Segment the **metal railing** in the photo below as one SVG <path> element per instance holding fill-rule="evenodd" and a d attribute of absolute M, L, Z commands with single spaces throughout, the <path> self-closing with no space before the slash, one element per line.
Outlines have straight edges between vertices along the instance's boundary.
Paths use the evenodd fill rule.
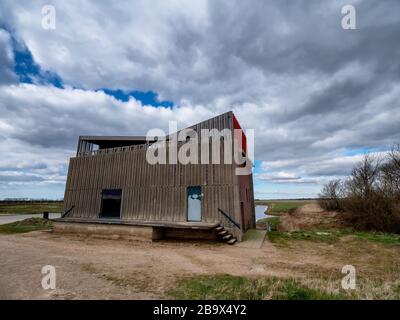
<path fill-rule="evenodd" d="M 145 150 L 151 148 L 159 148 L 159 149 L 163 147 L 168 149 L 172 143 L 174 147 L 180 148 L 182 145 L 190 143 L 197 144 L 200 148 L 201 144 L 200 138 L 199 140 L 178 141 L 172 140 L 165 140 L 167 141 L 162 140 L 153 142 L 148 142 L 141 144 L 128 146 L 109 148 L 93 150 L 80 151 L 77 153 L 77 157 L 84 157 L 100 155 L 107 154 L 111 154 L 127 152 L 139 150 Z M 230 140 L 226 140 L 230 143 L 233 142 Z"/>
<path fill-rule="evenodd" d="M 83 157 L 100 155 L 105 154 L 111 154 L 127 152 L 139 150 L 146 150 L 150 148 L 167 148 L 170 144 L 169 140 L 165 142 L 167 143 L 162 144 L 163 140 L 159 142 L 154 142 L 141 144 L 137 145 L 118 147 L 102 149 L 85 151 L 81 151 L 77 153 L 77 157 Z M 177 144 L 178 148 L 179 147 L 185 143 L 187 143 L 183 141 L 178 141 Z"/>
<path fill-rule="evenodd" d="M 232 224 L 239 229 L 241 229 L 241 228 L 240 224 L 233 220 L 229 215 L 225 213 L 222 209 L 218 208 L 218 211 Z"/>
<path fill-rule="evenodd" d="M 137 150 L 142 150 L 146 149 L 151 145 L 147 143 L 145 144 L 135 145 L 129 146 L 110 148 L 102 149 L 87 151 L 82 151 L 77 153 L 78 158 L 79 157 L 83 157 L 100 155 L 105 154 L 112 154 L 126 152 Z"/>
<path fill-rule="evenodd" d="M 67 216 L 74 208 L 75 206 L 74 205 L 60 216 L 62 217 L 60 218 L 63 218 Z"/>

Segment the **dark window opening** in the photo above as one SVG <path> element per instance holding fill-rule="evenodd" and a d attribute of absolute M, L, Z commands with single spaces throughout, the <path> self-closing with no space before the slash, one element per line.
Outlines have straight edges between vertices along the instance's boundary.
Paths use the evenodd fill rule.
<path fill-rule="evenodd" d="M 120 218 L 121 201 L 122 197 L 122 190 L 120 189 L 104 189 L 102 192 L 102 201 L 100 217 L 103 218 Z"/>

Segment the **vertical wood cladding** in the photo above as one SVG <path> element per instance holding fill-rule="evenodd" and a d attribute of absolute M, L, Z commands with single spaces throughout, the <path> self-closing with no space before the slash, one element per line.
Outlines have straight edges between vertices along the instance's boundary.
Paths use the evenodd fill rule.
<path fill-rule="evenodd" d="M 112 153 L 101 153 L 96 155 L 75 157 L 70 159 L 65 195 L 64 211 L 74 206 L 68 217 L 93 219 L 98 218 L 101 208 L 101 195 L 102 189 L 122 189 L 121 220 L 139 220 L 164 222 L 182 222 L 187 221 L 187 186 L 201 186 L 203 194 L 202 203 L 202 222 L 224 221 L 217 208 L 220 208 L 241 224 L 240 202 L 243 196 L 242 185 L 246 187 L 251 195 L 251 201 L 254 207 L 252 182 L 240 183 L 243 179 L 235 175 L 236 164 L 149 164 L 146 159 L 147 148 L 136 148 L 138 149 Z M 203 128 L 232 129 L 232 113 L 229 112 L 196 125 L 189 128 L 198 131 Z M 250 202 L 246 208 L 246 220 L 251 219 L 252 211 Z M 223 161 L 223 141 L 221 147 L 221 158 Z"/>

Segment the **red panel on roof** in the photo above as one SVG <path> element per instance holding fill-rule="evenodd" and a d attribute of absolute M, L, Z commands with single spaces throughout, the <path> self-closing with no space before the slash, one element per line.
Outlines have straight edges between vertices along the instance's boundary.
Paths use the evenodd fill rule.
<path fill-rule="evenodd" d="M 239 123 L 234 114 L 233 117 L 233 128 L 235 129 L 239 129 L 234 131 L 234 138 L 242 141 L 242 151 L 246 154 L 247 154 L 246 149 L 247 151 L 247 140 L 246 136 Z"/>

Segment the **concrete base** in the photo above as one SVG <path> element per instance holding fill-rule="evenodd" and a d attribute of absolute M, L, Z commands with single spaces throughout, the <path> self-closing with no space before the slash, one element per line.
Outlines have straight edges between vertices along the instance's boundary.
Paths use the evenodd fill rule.
<path fill-rule="evenodd" d="M 148 226 L 138 225 L 140 226 L 130 225 L 104 224 L 94 223 L 75 222 L 57 221 L 53 221 L 53 233 L 66 233 L 92 236 L 97 238 L 110 239 L 118 239 L 131 240 L 146 241 L 150 242 L 154 240 L 159 240 L 168 238 L 173 239 L 200 240 L 217 240 L 217 234 L 211 229 L 192 229 Z"/>
<path fill-rule="evenodd" d="M 172 239 L 193 240 L 218 240 L 217 233 L 213 230 L 196 229 L 168 228 L 153 228 L 157 230 L 161 235 L 161 239 Z"/>
<path fill-rule="evenodd" d="M 88 235 L 100 238 L 111 239 L 119 239 L 132 240 L 147 241 L 151 242 L 153 239 L 153 228 L 148 226 L 138 226 L 116 225 L 110 225 L 87 223 L 59 222 L 53 221 L 53 233 L 68 233 L 73 234 Z"/>

